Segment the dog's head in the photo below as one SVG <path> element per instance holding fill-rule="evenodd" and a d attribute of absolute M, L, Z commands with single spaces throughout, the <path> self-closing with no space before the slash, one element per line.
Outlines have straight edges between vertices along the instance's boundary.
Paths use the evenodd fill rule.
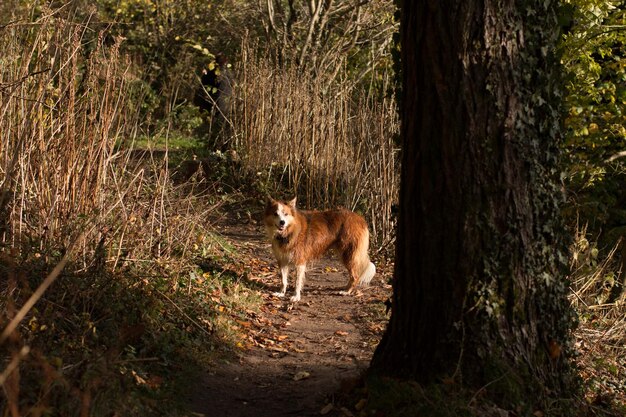
<path fill-rule="evenodd" d="M 269 198 L 267 203 L 264 216 L 266 228 L 272 233 L 277 232 L 282 235 L 293 224 L 295 211 L 296 198 L 287 202 L 279 201 Z"/>

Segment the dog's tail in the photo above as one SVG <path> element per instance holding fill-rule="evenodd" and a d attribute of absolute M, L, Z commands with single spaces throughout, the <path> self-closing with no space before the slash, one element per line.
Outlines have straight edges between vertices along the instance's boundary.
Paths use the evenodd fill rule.
<path fill-rule="evenodd" d="M 370 283 L 376 272 L 376 269 L 374 264 L 370 261 L 367 266 L 365 270 L 361 273 L 358 284 L 360 286 L 366 286 Z"/>
<path fill-rule="evenodd" d="M 369 244 L 369 232 L 366 228 L 364 235 L 359 240 L 357 250 L 355 254 L 357 265 L 359 265 L 359 277 L 358 286 L 366 286 L 370 283 L 376 272 L 375 265 L 371 262 L 368 254 Z"/>

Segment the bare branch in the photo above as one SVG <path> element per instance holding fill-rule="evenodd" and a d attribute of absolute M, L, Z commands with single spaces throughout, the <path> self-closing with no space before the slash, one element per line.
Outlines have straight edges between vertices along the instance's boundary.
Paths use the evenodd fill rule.
<path fill-rule="evenodd" d="M 268 0 L 266 1 L 267 5 L 267 11 L 269 22 L 270 29 L 275 32 L 277 31 L 276 29 L 275 18 L 275 14 L 272 0 Z"/>
<path fill-rule="evenodd" d="M 613 155 L 607 159 L 606 158 L 605 163 L 608 163 L 620 158 L 625 157 L 626 157 L 626 151 L 622 151 Z"/>
<path fill-rule="evenodd" d="M 310 22 L 307 35 L 306 40 L 303 46 L 298 64 L 302 64 L 310 46 L 312 42 L 316 25 L 317 25 L 322 10 L 322 6 L 323 0 L 318 0 L 315 6 L 315 9 Z M 314 0 L 310 0 L 310 7 L 316 1 Z"/>

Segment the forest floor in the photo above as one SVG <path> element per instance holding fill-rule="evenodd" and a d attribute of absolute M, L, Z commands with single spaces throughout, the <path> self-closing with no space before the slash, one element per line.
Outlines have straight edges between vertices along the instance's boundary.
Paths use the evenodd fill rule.
<path fill-rule="evenodd" d="M 194 382 L 188 403 L 189 409 L 198 416 L 254 417 L 273 416 L 352 415 L 360 405 L 352 405 L 352 411 L 336 404 L 334 396 L 339 392 L 352 390 L 367 367 L 388 320 L 385 303 L 391 292 L 389 282 L 391 267 L 377 264 L 378 273 L 370 286 L 359 290 L 355 296 L 343 296 L 338 293 L 347 283 L 347 275 L 343 266 L 333 257 L 327 257 L 309 264 L 302 300 L 296 304 L 287 300 L 294 286 L 291 280 L 287 296 L 282 300 L 271 293 L 278 290 L 280 280 L 272 254 L 259 221 L 249 219 L 242 221 L 233 217 L 221 219 L 215 228 L 234 247 L 239 261 L 249 265 L 247 279 L 260 293 L 262 300 L 260 308 L 247 314 L 247 319 L 239 322 L 243 341 L 233 355 L 213 360 Z"/>

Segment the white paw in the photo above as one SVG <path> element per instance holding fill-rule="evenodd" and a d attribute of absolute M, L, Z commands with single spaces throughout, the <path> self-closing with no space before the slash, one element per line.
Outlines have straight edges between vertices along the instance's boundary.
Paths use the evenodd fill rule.
<path fill-rule="evenodd" d="M 347 296 L 352 294 L 352 292 L 348 290 L 341 290 L 343 291 L 339 291 L 339 294 L 343 296 Z"/>
<path fill-rule="evenodd" d="M 300 298 L 300 294 L 297 294 L 295 295 L 290 298 L 291 303 L 292 302 L 296 302 L 300 301 L 301 297 Z"/>
<path fill-rule="evenodd" d="M 276 297 L 283 298 L 285 296 L 285 292 L 273 292 L 272 295 Z"/>

